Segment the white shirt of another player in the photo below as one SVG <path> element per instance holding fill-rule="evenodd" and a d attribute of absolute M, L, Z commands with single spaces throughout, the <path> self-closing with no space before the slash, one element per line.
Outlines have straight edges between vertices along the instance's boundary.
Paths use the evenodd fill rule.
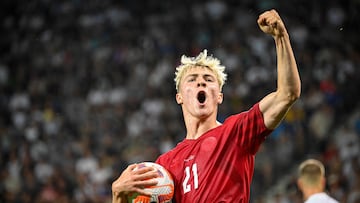
<path fill-rule="evenodd" d="M 328 195 L 324 192 L 320 193 L 319 193 L 311 195 L 304 203 L 339 203 L 339 202 Z"/>

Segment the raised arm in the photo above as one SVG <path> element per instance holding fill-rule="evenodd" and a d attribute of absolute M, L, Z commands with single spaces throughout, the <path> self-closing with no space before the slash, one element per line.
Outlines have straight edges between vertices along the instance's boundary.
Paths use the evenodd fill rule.
<path fill-rule="evenodd" d="M 269 10 L 260 15 L 257 22 L 260 28 L 263 32 L 271 35 L 275 41 L 277 57 L 277 90 L 264 97 L 260 102 L 259 106 L 262 113 L 263 113 L 265 125 L 270 129 L 274 129 L 280 123 L 291 106 L 300 96 L 301 88 L 301 84 L 296 62 L 295 59 L 287 31 L 283 22 L 278 13 L 274 10 Z"/>

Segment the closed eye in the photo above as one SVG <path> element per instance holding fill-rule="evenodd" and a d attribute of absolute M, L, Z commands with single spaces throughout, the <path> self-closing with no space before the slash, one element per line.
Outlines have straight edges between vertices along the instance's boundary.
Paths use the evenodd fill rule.
<path fill-rule="evenodd" d="M 210 82 L 214 82 L 215 80 L 213 76 L 207 75 L 204 77 L 205 81 Z"/>
<path fill-rule="evenodd" d="M 198 76 L 198 74 L 192 74 L 186 77 L 186 79 L 187 82 L 192 82 L 196 81 L 196 79 Z"/>

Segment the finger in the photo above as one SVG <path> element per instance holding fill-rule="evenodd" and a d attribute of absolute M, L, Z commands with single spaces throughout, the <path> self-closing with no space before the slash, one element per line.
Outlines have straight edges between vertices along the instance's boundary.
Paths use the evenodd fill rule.
<path fill-rule="evenodd" d="M 275 23 L 273 22 L 276 22 L 276 19 L 275 19 L 271 16 L 264 16 L 266 17 L 259 18 L 258 23 L 259 25 L 266 26 L 271 26 Z"/>
<path fill-rule="evenodd" d="M 269 12 L 268 11 L 260 15 L 257 22 L 259 23 L 257 24 L 263 25 L 267 25 L 267 20 L 269 16 Z"/>
<path fill-rule="evenodd" d="M 274 9 L 270 10 L 271 13 L 277 17 L 280 18 L 280 16 L 276 10 Z"/>
<path fill-rule="evenodd" d="M 120 173 L 119 177 L 116 179 L 119 179 L 121 175 L 125 174 L 132 171 L 136 168 L 136 164 L 130 164 L 132 165 L 128 165 L 126 169 Z"/>
<path fill-rule="evenodd" d="M 159 176 L 159 174 L 158 173 L 154 171 L 149 171 L 151 172 L 148 172 L 140 174 L 135 175 L 134 178 L 135 181 L 142 180 L 152 179 L 160 177 Z"/>
<path fill-rule="evenodd" d="M 146 166 L 145 167 L 139 168 L 138 168 L 135 170 L 134 171 L 135 174 L 141 174 L 152 171 L 155 171 L 156 169 L 152 167 Z"/>
<path fill-rule="evenodd" d="M 279 21 L 276 17 L 272 17 L 268 19 L 267 24 L 272 27 L 274 28 L 277 27 L 278 23 L 279 25 Z"/>
<path fill-rule="evenodd" d="M 258 18 L 257 23 L 260 25 L 265 25 L 266 23 L 264 20 L 264 18 Z"/>
<path fill-rule="evenodd" d="M 268 18 L 272 19 L 273 23 L 278 24 L 280 24 L 282 20 L 280 16 L 276 10 L 273 9 L 269 12 L 271 12 L 271 16 Z"/>
<path fill-rule="evenodd" d="M 134 186 L 138 188 L 142 188 L 152 186 L 154 186 L 158 184 L 158 181 L 155 179 L 150 179 L 146 180 L 136 181 L 134 184 Z"/>
<path fill-rule="evenodd" d="M 273 23 L 279 19 L 277 16 L 270 12 L 265 16 L 264 15 L 264 19 L 269 26 L 272 22 Z"/>
<path fill-rule="evenodd" d="M 266 11 L 264 12 L 258 16 L 260 17 L 258 18 L 265 18 L 269 15 L 270 15 L 271 12 L 270 11 Z"/>
<path fill-rule="evenodd" d="M 135 163 L 136 164 L 132 164 L 128 166 L 125 170 L 132 171 L 136 169 L 137 168 L 137 164 Z"/>
<path fill-rule="evenodd" d="M 138 169 L 137 169 L 132 172 L 132 175 L 133 173 L 134 177 L 142 178 L 146 177 L 144 178 L 154 178 L 158 177 L 158 173 L 157 173 L 156 169 L 155 169 L 152 167 L 146 167 Z"/>
<path fill-rule="evenodd" d="M 267 11 L 265 12 L 260 15 L 258 19 L 258 23 L 262 25 L 271 25 L 275 23 L 276 21 L 280 20 L 280 17 L 276 10 L 272 9 L 273 10 Z"/>

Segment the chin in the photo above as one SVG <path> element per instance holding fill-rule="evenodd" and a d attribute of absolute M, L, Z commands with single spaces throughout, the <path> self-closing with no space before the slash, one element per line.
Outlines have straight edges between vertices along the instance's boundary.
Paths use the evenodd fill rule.
<path fill-rule="evenodd" d="M 202 109 L 204 110 L 200 109 L 199 109 L 196 114 L 197 117 L 200 118 L 206 118 L 210 116 L 211 114 L 211 112 L 209 112 L 209 110 Z"/>

